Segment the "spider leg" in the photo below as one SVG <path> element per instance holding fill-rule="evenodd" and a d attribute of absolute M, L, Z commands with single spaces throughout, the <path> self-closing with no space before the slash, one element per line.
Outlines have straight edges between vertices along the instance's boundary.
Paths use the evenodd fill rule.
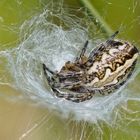
<path fill-rule="evenodd" d="M 58 73 L 58 75 L 56 76 L 58 76 L 60 81 L 61 81 L 59 88 L 64 89 L 64 88 L 69 89 L 73 88 L 74 87 L 79 87 L 79 85 L 82 85 L 82 79 L 84 72 L 82 71 L 78 71 L 80 72 L 76 72 L 62 73 Z"/>
<path fill-rule="evenodd" d="M 43 64 L 43 66 L 44 74 L 47 80 L 49 85 L 51 85 L 51 79 L 48 75 L 46 71 L 46 70 L 50 72 L 52 75 L 52 72 L 47 68 L 45 64 Z"/>
<path fill-rule="evenodd" d="M 119 32 L 120 31 L 116 31 L 114 34 L 109 37 L 109 39 L 107 39 L 105 43 L 101 43 L 99 47 L 96 48 L 92 51 L 91 52 L 88 58 L 88 62 L 92 64 L 94 62 L 92 62 L 94 59 L 94 55 L 95 57 L 99 50 L 100 51 L 101 51 L 105 49 L 106 47 L 107 46 L 112 43 L 112 42 L 115 37 Z"/>
<path fill-rule="evenodd" d="M 111 44 L 110 43 L 116 36 L 117 34 L 118 36 L 119 31 L 116 31 L 113 35 L 112 34 L 106 42 L 107 44 Z"/>
<path fill-rule="evenodd" d="M 78 87 L 81 83 L 82 85 L 82 81 L 77 81 L 79 82 L 65 82 L 60 84 L 59 89 L 69 89 L 69 90 L 73 88 L 74 87 Z"/>
<path fill-rule="evenodd" d="M 88 41 L 86 41 L 84 46 L 81 51 L 80 56 L 76 58 L 75 62 L 78 62 L 84 55 L 86 51 L 88 45 Z"/>
<path fill-rule="evenodd" d="M 43 70 L 44 70 L 44 73 L 46 73 L 46 70 L 51 73 L 53 75 L 57 74 L 51 70 L 48 67 L 47 68 L 45 64 L 43 64 Z M 45 74 L 46 75 L 46 74 Z"/>
<path fill-rule="evenodd" d="M 102 43 L 101 45 L 100 43 L 100 46 L 92 50 L 89 55 L 88 60 L 92 65 L 92 63 L 93 59 L 94 61 L 94 57 L 98 52 L 99 50 L 103 50 L 105 47 L 106 46 Z M 96 55 L 96 57 L 97 57 L 97 56 Z"/>
<path fill-rule="evenodd" d="M 81 70 L 80 72 L 76 72 L 62 73 L 58 73 L 59 78 L 63 79 L 68 78 L 73 78 L 77 77 L 82 76 L 83 72 Z"/>
<path fill-rule="evenodd" d="M 82 89 L 84 93 L 66 93 L 62 92 L 55 88 L 52 88 L 52 89 L 54 93 L 57 97 L 67 99 L 65 100 L 70 100 L 70 101 L 78 103 L 81 102 L 91 99 L 93 96 L 93 95 L 94 94 L 90 93 L 89 92 L 86 88 L 84 89 L 85 88 Z"/>
<path fill-rule="evenodd" d="M 57 76 L 57 73 L 56 73 L 52 71 L 49 68 L 47 68 L 45 64 L 43 64 L 43 70 L 44 70 L 44 74 L 48 82 L 48 83 L 51 88 L 57 85 L 58 86 L 59 84 L 57 83 L 57 81 L 60 78 Z M 52 74 L 51 78 L 48 74 L 47 72 L 48 72 Z M 56 79 L 53 78 L 53 77 L 56 77 Z M 57 79 L 57 80 L 56 79 Z"/>
<path fill-rule="evenodd" d="M 104 91 L 105 90 L 96 88 L 94 89 L 95 88 L 91 89 L 86 87 L 82 87 L 80 88 L 76 91 L 72 91 L 72 94 L 69 90 L 69 93 L 63 92 L 62 92 L 56 88 L 52 88 L 53 91 L 56 97 L 57 96 L 59 98 L 63 98 L 70 101 L 78 103 L 83 102 L 87 100 L 89 100 L 93 97 L 95 93 L 98 93 L 104 95 Z M 109 88 L 108 89 L 109 91 Z"/>

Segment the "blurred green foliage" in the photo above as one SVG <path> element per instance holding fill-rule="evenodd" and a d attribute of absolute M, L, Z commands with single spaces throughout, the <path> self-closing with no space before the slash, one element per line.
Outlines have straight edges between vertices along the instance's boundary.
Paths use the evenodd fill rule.
<path fill-rule="evenodd" d="M 78 8 L 80 7 L 84 7 L 84 6 L 88 8 L 86 4 L 88 1 L 91 5 L 91 7 L 97 11 L 100 16 L 108 25 L 113 31 L 119 30 L 121 31 L 120 35 L 124 37 L 133 41 L 133 40 L 137 43 L 139 43 L 139 39 L 140 37 L 139 33 L 140 27 L 140 17 L 139 19 L 140 13 L 139 14 L 140 5 L 140 1 L 138 0 L 109 0 L 64 0 L 64 4 L 66 4 L 70 7 Z M 20 26 L 22 22 L 35 13 L 45 7 L 49 1 L 31 0 L 30 1 L 26 0 L 14 0 L 16 1 L 10 0 L 1 0 L 0 3 L 0 43 L 7 43 L 13 41 L 17 39 L 17 34 Z M 91 15 L 95 18 L 96 18 L 96 13 L 95 15 Z"/>

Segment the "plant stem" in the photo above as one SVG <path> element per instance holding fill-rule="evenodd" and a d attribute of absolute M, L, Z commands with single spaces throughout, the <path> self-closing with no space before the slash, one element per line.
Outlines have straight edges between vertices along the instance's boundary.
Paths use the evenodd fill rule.
<path fill-rule="evenodd" d="M 94 22 L 97 26 L 98 24 L 99 29 L 100 27 L 101 29 L 104 33 L 106 33 L 107 36 L 109 36 L 113 34 L 113 31 L 106 22 L 100 15 L 93 5 L 91 3 L 89 0 L 81 0 L 81 1 L 84 5 L 84 6 L 88 8 L 89 11 L 95 18 Z"/>

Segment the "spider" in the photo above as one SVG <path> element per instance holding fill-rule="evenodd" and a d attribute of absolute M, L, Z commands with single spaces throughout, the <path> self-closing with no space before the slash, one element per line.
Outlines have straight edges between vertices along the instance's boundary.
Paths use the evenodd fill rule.
<path fill-rule="evenodd" d="M 68 100 L 79 103 L 84 101 L 89 100 L 95 95 L 93 94 L 99 94 L 104 95 L 112 93 L 118 89 L 127 82 L 130 77 L 133 73 L 138 58 L 139 52 L 137 48 L 133 45 L 126 41 L 121 40 L 117 39 L 114 39 L 119 32 L 117 30 L 111 37 L 104 42 L 100 44 L 88 54 L 90 55 L 86 57 L 85 53 L 88 46 L 88 41 L 86 41 L 84 46 L 81 51 L 78 57 L 72 62 L 69 61 L 68 60 L 58 73 L 51 70 L 44 64 L 43 65 L 44 74 L 55 96 Z"/>

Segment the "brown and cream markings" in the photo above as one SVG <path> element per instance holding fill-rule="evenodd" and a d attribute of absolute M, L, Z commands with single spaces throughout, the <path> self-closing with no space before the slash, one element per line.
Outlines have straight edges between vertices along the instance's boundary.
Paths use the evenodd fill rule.
<path fill-rule="evenodd" d="M 48 68 L 47 68 L 45 64 L 43 64 L 43 69 L 49 85 L 56 96 L 62 98 L 73 101 L 74 102 L 82 102 L 91 99 L 94 95 L 95 93 L 104 95 L 112 93 L 118 89 L 128 81 L 130 77 L 133 73 L 139 54 L 139 52 L 135 46 L 126 41 L 115 39 L 114 40 L 115 36 L 119 33 L 117 31 L 106 41 L 102 43 L 92 51 L 89 55 L 90 56 L 85 56 L 85 52 L 88 45 L 88 41 L 86 41 L 86 42 L 79 56 L 79 57 L 76 58 L 74 62 L 69 62 L 71 61 L 66 62 L 64 66 L 61 68 L 60 72 L 54 72 Z"/>

